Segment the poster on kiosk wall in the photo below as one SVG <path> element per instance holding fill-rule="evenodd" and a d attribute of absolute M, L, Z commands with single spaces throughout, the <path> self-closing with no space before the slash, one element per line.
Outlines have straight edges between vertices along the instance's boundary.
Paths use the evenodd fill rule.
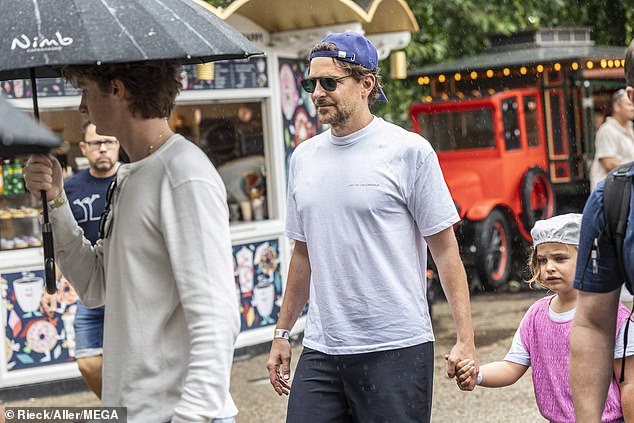
<path fill-rule="evenodd" d="M 235 276 L 236 292 L 240 306 L 241 322 L 241 331 L 253 329 L 274 324 L 277 320 L 282 302 L 282 284 L 280 272 L 279 244 L 277 239 L 266 241 L 234 245 L 233 249 Z"/>
<path fill-rule="evenodd" d="M 62 279 L 56 306 L 52 318 L 48 318 L 40 309 L 40 301 L 44 288 L 44 272 L 40 270 L 2 273 L 2 290 L 5 309 L 5 358 L 7 362 L 7 370 L 12 371 L 74 361 L 74 335 L 73 324 L 76 308 L 77 295 L 67 280 Z"/>

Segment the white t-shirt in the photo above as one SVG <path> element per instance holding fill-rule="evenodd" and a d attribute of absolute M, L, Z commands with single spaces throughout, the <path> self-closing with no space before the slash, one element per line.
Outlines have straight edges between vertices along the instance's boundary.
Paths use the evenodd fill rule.
<path fill-rule="evenodd" d="M 530 356 L 521 339 L 519 327 L 515 333 L 512 343 L 512 345 L 504 359 L 504 360 L 526 366 L 531 366 Z M 561 313 L 557 313 L 549 306 L 548 312 L 551 319 L 556 322 L 567 322 L 573 319 L 577 308 Z M 614 359 L 621 359 L 623 354 L 625 324 L 623 324 L 620 329 L 615 339 Z M 628 343 L 626 353 L 626 357 L 634 356 L 634 331 L 631 327 L 628 333 Z"/>
<path fill-rule="evenodd" d="M 440 169 L 436 155 L 428 141 L 417 135 L 376 117 L 364 128 L 346 137 L 336 137 L 327 131 L 301 144 L 294 153 L 290 162 L 286 234 L 291 238 L 307 243 L 311 266 L 310 297 L 304 340 L 304 346 L 329 354 L 352 354 L 394 349 L 416 345 L 434 340 L 426 299 L 426 244 L 423 237 L 436 234 L 457 222 L 459 218 Z"/>
<path fill-rule="evenodd" d="M 623 127 L 615 118 L 608 117 L 603 125 L 597 131 L 595 143 L 595 156 L 590 171 L 591 190 L 593 190 L 599 182 L 603 180 L 608 174 L 598 159 L 611 157 L 624 163 L 634 161 L 634 136 L 633 123 L 628 121 L 627 128 Z"/>

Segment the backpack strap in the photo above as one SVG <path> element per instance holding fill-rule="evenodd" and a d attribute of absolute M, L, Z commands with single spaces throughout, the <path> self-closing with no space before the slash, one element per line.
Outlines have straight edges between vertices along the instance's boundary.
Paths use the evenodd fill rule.
<path fill-rule="evenodd" d="M 623 383 L 625 378 L 625 365 L 626 353 L 628 341 L 628 337 L 629 325 L 632 318 L 634 312 L 634 308 L 630 313 L 627 322 L 626 320 L 624 331 L 623 350 L 620 374 L 619 383 Z"/>
<path fill-rule="evenodd" d="M 603 209 L 605 221 L 605 226 L 603 234 L 613 246 L 616 254 L 620 272 L 623 280 L 631 293 L 633 289 L 631 277 L 627 271 L 624 262 L 624 240 L 628 222 L 630 201 L 632 186 L 632 179 L 627 177 L 627 173 L 634 163 L 634 161 L 620 166 L 608 174 L 604 188 L 604 205 Z M 623 351 L 619 383 L 623 383 L 625 374 L 625 357 L 628 339 L 629 325 L 632 314 L 631 312 L 624 329 L 624 340 Z"/>
<path fill-rule="evenodd" d="M 632 180 L 626 174 L 634 163 L 634 161 L 620 166 L 613 171 L 607 176 L 604 188 L 603 207 L 605 222 L 604 234 L 613 246 L 615 250 L 619 267 L 623 280 L 630 291 L 632 290 L 632 282 L 630 276 L 625 268 L 624 261 L 624 240 L 627 227 L 632 186 Z"/>

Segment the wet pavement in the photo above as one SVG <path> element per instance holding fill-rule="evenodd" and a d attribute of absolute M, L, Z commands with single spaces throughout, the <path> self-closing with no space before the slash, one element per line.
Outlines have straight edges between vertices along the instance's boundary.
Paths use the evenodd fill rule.
<path fill-rule="evenodd" d="M 474 392 L 460 392 L 453 381 L 446 377 L 443 355 L 452 347 L 455 337 L 450 311 L 445 301 L 439 301 L 434 306 L 434 330 L 436 335 L 435 356 L 435 377 L 432 422 L 531 422 L 544 421 L 538 413 L 533 394 L 530 370 L 515 385 L 500 389 L 477 388 Z M 538 298 L 544 295 L 543 291 L 478 295 L 472 299 L 472 313 L 476 330 L 476 340 L 479 358 L 483 363 L 503 358 L 510 345 L 515 330 L 527 308 Z M 240 411 L 237 423 L 257 423 L 284 422 L 287 398 L 278 396 L 269 385 L 267 371 L 265 367 L 268 351 L 264 345 L 248 354 L 240 350 L 233 365 L 231 393 Z M 20 406 L 98 406 L 98 399 L 88 391 L 73 394 L 9 402 L 5 405 Z M 293 349 L 293 365 L 301 352 L 301 345 Z"/>

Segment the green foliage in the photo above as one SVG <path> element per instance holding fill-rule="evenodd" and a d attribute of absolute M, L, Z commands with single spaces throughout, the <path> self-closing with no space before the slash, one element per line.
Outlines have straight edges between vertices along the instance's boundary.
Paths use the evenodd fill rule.
<path fill-rule="evenodd" d="M 205 1 L 211 5 L 216 7 L 220 7 L 225 8 L 231 4 L 234 0 L 203 0 Z"/>

